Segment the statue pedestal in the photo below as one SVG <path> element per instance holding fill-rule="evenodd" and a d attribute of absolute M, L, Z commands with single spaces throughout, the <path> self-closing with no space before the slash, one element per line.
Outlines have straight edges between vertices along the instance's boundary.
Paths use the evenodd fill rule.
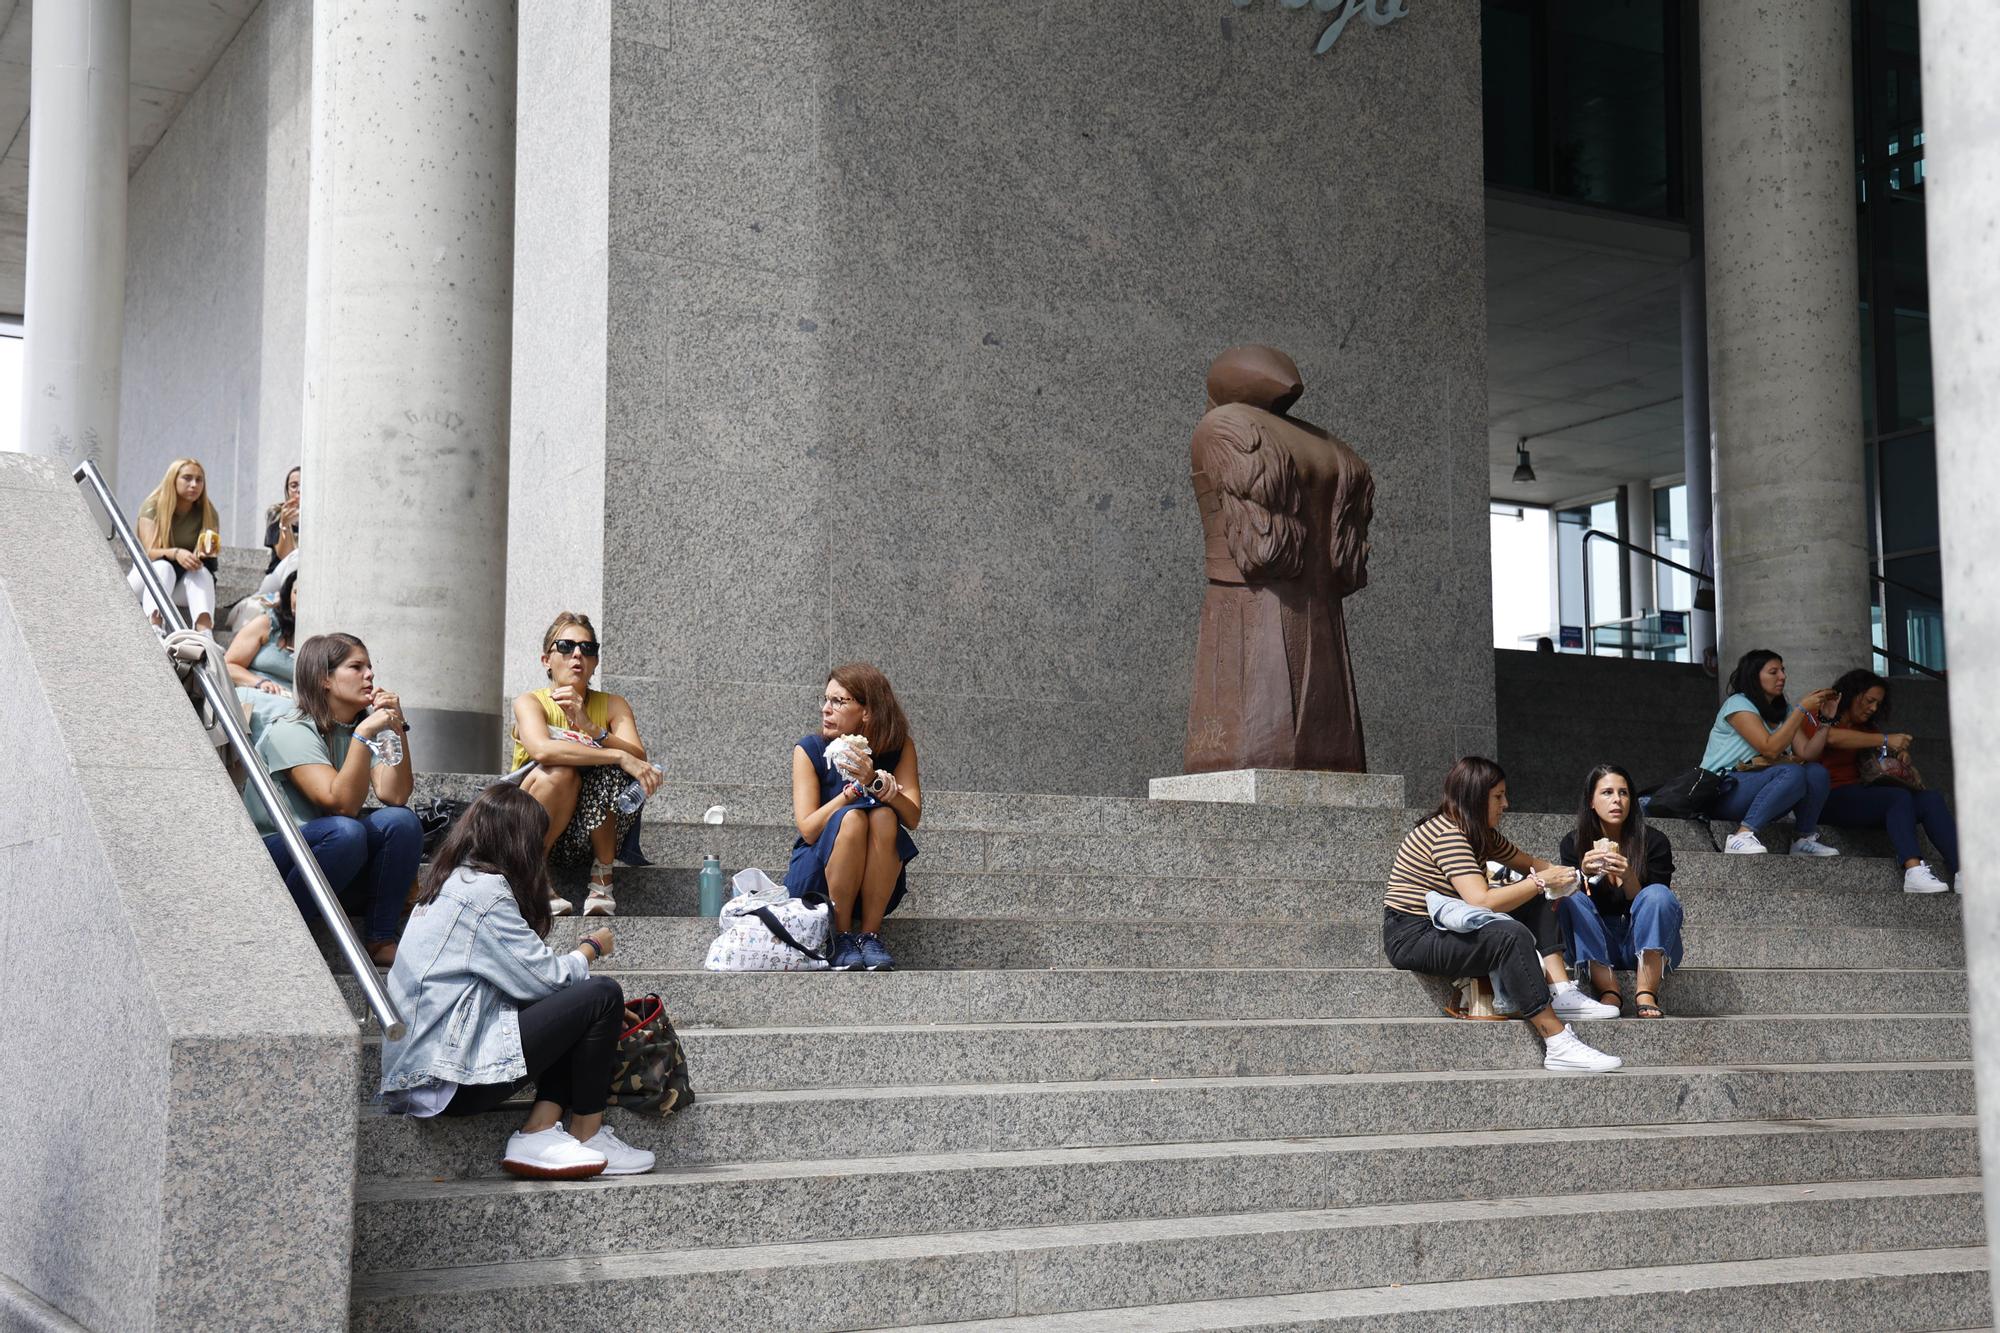
<path fill-rule="evenodd" d="M 1154 800 L 1202 801 L 1280 806 L 1383 809 L 1403 807 L 1405 796 L 1404 778 L 1399 775 L 1302 770 L 1244 769 L 1154 778 L 1149 783 L 1149 797 Z"/>

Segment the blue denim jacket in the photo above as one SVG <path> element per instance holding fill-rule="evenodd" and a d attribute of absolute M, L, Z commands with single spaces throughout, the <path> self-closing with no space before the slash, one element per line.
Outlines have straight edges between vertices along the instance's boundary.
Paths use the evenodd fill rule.
<path fill-rule="evenodd" d="M 590 976 L 581 952 L 557 954 L 526 925 L 505 878 L 460 867 L 447 880 L 434 901 L 413 911 L 388 977 L 387 991 L 406 1021 L 406 1037 L 383 1044 L 383 1093 L 448 1083 L 490 1084 L 526 1078 L 517 1009 Z"/>

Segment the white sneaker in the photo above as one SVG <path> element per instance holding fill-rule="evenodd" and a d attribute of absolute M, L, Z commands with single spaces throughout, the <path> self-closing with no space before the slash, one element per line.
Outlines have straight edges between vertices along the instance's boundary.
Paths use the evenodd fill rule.
<path fill-rule="evenodd" d="M 1818 857 L 1835 857 L 1840 855 L 1838 849 L 1825 844 L 1813 837 L 1805 837 L 1794 840 L 1790 850 L 1791 854 Z"/>
<path fill-rule="evenodd" d="M 635 1175 L 651 1172 L 655 1165 L 655 1154 L 631 1146 L 620 1140 L 606 1123 L 590 1140 L 583 1141 L 583 1146 L 604 1156 L 607 1161 L 603 1174 L 613 1176 Z"/>
<path fill-rule="evenodd" d="M 503 1169 L 513 1175 L 536 1179 L 578 1179 L 596 1176 L 607 1170 L 607 1155 L 580 1143 L 558 1124 L 537 1133 L 516 1132 L 510 1136 L 502 1161 Z"/>
<path fill-rule="evenodd" d="M 1724 850 L 1726 854 L 1764 854 L 1768 850 L 1755 834 L 1739 831 L 1730 835 L 1725 843 Z"/>
<path fill-rule="evenodd" d="M 1903 891 L 1907 893 L 1926 894 L 1945 892 L 1951 887 L 1936 876 L 1927 863 L 1920 863 L 1905 870 L 1903 878 Z"/>
<path fill-rule="evenodd" d="M 592 885 L 589 890 L 583 910 L 583 916 L 611 916 L 615 914 L 615 899 L 607 886 Z"/>
<path fill-rule="evenodd" d="M 1599 1051 L 1582 1042 L 1566 1024 L 1561 1032 L 1546 1040 L 1544 1069 L 1553 1072 L 1612 1072 L 1622 1067 L 1622 1059 Z"/>
<path fill-rule="evenodd" d="M 1552 987 L 1551 1007 L 1559 1018 L 1567 1023 L 1575 1020 L 1616 1019 L 1620 1013 L 1618 1008 L 1595 1000 L 1587 996 L 1573 983 Z"/>

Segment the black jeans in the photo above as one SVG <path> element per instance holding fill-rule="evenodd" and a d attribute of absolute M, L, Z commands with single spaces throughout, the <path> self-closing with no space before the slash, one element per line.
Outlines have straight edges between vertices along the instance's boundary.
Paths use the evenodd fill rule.
<path fill-rule="evenodd" d="M 1440 930 L 1427 917 L 1384 908 L 1383 934 L 1385 953 L 1390 964 L 1399 969 L 1451 978 L 1499 973 L 1506 996 L 1520 1006 L 1520 1017 L 1529 1018 L 1547 1007 L 1551 996 L 1542 963 L 1543 955 L 1562 952 L 1560 924 L 1552 903 L 1539 894 L 1506 915 L 1512 919 L 1490 922 L 1471 934 Z"/>
<path fill-rule="evenodd" d="M 528 1076 L 524 1079 L 491 1084 L 460 1085 L 440 1114 L 455 1116 L 478 1114 L 497 1107 L 526 1082 L 535 1083 L 537 1100 L 554 1102 L 576 1115 L 600 1114 L 606 1107 L 617 1044 L 623 1030 L 623 993 L 617 979 L 596 975 L 519 1009 L 519 1029 Z"/>

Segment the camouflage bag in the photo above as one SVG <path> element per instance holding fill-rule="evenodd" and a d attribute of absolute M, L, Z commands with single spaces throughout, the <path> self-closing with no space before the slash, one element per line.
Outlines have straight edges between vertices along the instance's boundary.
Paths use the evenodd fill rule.
<path fill-rule="evenodd" d="M 694 1102 L 684 1050 L 657 993 L 628 1000 L 624 1012 L 625 1026 L 617 1047 L 609 1099 L 610 1103 L 630 1110 L 664 1117 Z"/>

